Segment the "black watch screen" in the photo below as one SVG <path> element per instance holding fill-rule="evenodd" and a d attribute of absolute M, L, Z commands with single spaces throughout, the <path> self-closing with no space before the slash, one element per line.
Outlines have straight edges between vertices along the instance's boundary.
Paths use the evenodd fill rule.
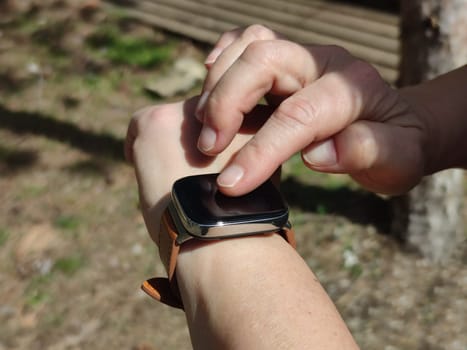
<path fill-rule="evenodd" d="M 250 193 L 236 197 L 227 196 L 219 191 L 216 181 L 218 174 L 201 175 L 189 176 L 176 181 L 173 186 L 172 193 L 172 198 L 185 225 L 200 227 L 203 232 L 214 226 L 247 224 L 252 223 L 270 223 L 275 226 L 280 227 L 286 224 L 288 217 L 288 208 L 280 193 L 270 180 L 267 181 Z"/>

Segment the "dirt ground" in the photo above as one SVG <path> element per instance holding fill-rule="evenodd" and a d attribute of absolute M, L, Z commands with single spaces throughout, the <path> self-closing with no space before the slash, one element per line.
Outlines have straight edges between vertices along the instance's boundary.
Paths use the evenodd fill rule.
<path fill-rule="evenodd" d="M 138 208 L 137 192 L 132 168 L 124 162 L 122 150 L 124 137 L 130 116 L 137 109 L 163 100 L 143 90 L 146 84 L 168 70 L 172 59 L 183 56 L 201 60 L 207 49 L 127 20 L 122 13 L 109 13 L 95 1 L 5 1 L 0 1 L 0 349 L 123 349 L 146 350 L 191 348 L 183 313 L 150 300 L 138 287 L 143 280 L 162 272 L 153 243 L 147 235 Z M 302 167 L 298 158 L 293 158 L 284 166 L 284 191 L 292 208 L 292 220 L 296 227 L 299 252 L 317 275 L 335 302 L 362 349 L 438 349 L 467 350 L 467 248 L 465 242 L 459 246 L 459 258 L 446 266 L 437 266 L 404 248 L 388 234 L 391 208 L 386 200 L 360 190 L 345 177 L 313 174 Z M 96 47 L 90 39 L 103 28 L 114 28 L 120 35 L 151 40 L 154 46 L 170 44 L 171 52 L 161 64 L 147 68 L 135 64 L 112 61 L 105 43 Z M 191 95 L 199 91 L 199 84 L 185 94 Z"/>

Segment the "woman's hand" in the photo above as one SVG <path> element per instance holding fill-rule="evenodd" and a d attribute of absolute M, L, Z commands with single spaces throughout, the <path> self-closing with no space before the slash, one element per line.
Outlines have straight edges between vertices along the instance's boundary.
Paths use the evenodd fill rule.
<path fill-rule="evenodd" d="M 304 163 L 311 169 L 332 173 L 348 173 L 363 186 L 374 191 L 392 194 L 404 192 L 417 184 L 424 173 L 425 163 L 424 147 L 427 135 L 427 126 L 398 92 L 387 85 L 371 65 L 352 56 L 342 48 L 331 46 L 304 46 L 281 39 L 279 35 L 262 26 L 255 25 L 242 30 L 236 30 L 223 35 L 207 59 L 206 64 L 209 70 L 196 113 L 203 125 L 198 142 L 198 148 L 204 153 L 210 155 L 220 154 L 232 141 L 249 112 L 255 107 L 261 98 L 266 97 L 273 109 L 267 121 L 247 144 L 238 151 L 218 178 L 218 183 L 226 194 L 241 195 L 255 188 L 266 179 L 285 161 L 296 152 L 301 151 Z"/>

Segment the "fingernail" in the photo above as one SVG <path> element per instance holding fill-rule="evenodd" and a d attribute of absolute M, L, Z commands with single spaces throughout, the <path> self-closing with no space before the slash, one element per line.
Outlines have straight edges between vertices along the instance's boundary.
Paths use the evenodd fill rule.
<path fill-rule="evenodd" d="M 203 110 L 209 95 L 209 91 L 205 91 L 201 96 L 198 102 L 198 104 L 195 110 L 195 115 L 198 120 L 202 122 L 203 120 Z"/>
<path fill-rule="evenodd" d="M 303 157 L 305 161 L 311 165 L 320 166 L 331 166 L 337 164 L 337 156 L 333 140 L 330 139 L 323 142 L 319 143 L 308 151 L 304 152 Z"/>
<path fill-rule="evenodd" d="M 198 142 L 198 148 L 202 151 L 206 152 L 211 150 L 214 146 L 216 141 L 217 135 L 216 131 L 214 130 L 210 127 L 206 125 L 204 125 L 201 131 L 200 136 Z"/>
<path fill-rule="evenodd" d="M 232 187 L 234 186 L 240 181 L 244 174 L 244 172 L 243 168 L 237 165 L 230 165 L 218 176 L 217 181 L 218 185 L 222 187 Z"/>
<path fill-rule="evenodd" d="M 214 48 L 209 54 L 206 58 L 204 62 L 205 65 L 208 66 L 212 65 L 216 60 L 220 54 L 221 54 L 222 50 L 218 48 Z"/>

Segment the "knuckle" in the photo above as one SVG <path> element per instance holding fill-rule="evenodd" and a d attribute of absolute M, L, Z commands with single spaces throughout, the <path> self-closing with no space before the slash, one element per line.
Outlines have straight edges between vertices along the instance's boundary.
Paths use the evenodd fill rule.
<path fill-rule="evenodd" d="M 256 166 L 262 168 L 274 166 L 278 152 L 275 148 L 274 143 L 270 143 L 266 144 L 258 142 L 257 139 L 253 138 L 248 143 L 244 150 L 244 156 L 252 162 Z"/>
<path fill-rule="evenodd" d="M 334 70 L 340 70 L 344 69 L 352 62 L 356 59 L 348 50 L 340 46 L 336 45 L 327 45 L 323 47 L 326 53 L 327 59 L 327 66 L 332 68 Z"/>
<path fill-rule="evenodd" d="M 218 91 L 221 89 L 215 89 L 210 95 L 206 103 L 205 112 L 204 116 L 208 121 L 213 122 L 221 118 L 224 114 L 222 113 L 223 105 L 226 101 L 226 100 L 222 91 Z M 213 118 L 214 115 L 217 118 Z"/>
<path fill-rule="evenodd" d="M 327 54 L 329 60 L 328 64 L 337 68 L 341 68 L 347 66 L 348 64 L 356 59 L 348 50 L 341 46 L 335 45 L 325 45 L 324 48 Z"/>
<path fill-rule="evenodd" d="M 355 59 L 348 65 L 347 69 L 351 71 L 352 75 L 360 77 L 362 80 L 375 83 L 384 83 L 379 73 L 375 67 L 369 63 L 364 61 L 360 59 Z"/>
<path fill-rule="evenodd" d="M 204 123 L 206 123 L 215 130 L 221 130 L 224 137 L 226 137 L 235 131 L 239 129 L 242 123 L 244 115 L 241 108 L 236 104 L 234 104 L 226 98 L 222 91 L 214 91 L 207 102 L 204 117 Z"/>
<path fill-rule="evenodd" d="M 133 117 L 133 122 L 137 131 L 137 138 L 148 134 L 150 135 L 159 130 L 170 121 L 170 116 L 174 113 L 170 105 L 161 105 L 159 106 L 153 106 L 145 108 L 136 112 Z"/>
<path fill-rule="evenodd" d="M 264 66 L 269 68 L 273 63 L 274 59 L 276 50 L 275 46 L 275 42 L 267 40 L 267 41 L 261 40 L 263 41 L 254 41 L 249 44 L 245 49 L 242 55 L 242 59 L 255 64 Z"/>
<path fill-rule="evenodd" d="M 239 124 L 241 124 L 243 113 L 238 108 L 238 106 L 232 104 L 230 100 L 226 98 L 222 90 L 218 89 L 213 92 L 206 103 L 204 118 L 204 123 L 206 123 L 215 130 L 222 130 L 226 135 Z"/>
<path fill-rule="evenodd" d="M 166 105 L 152 106 L 144 108 L 134 113 L 129 125 L 124 149 L 125 155 L 128 161 L 133 162 L 134 154 L 136 154 L 146 147 L 150 144 L 154 145 L 156 141 L 162 139 L 167 132 L 173 128 L 173 118 L 175 114 L 174 105 L 172 104 L 164 104 Z"/>
<path fill-rule="evenodd" d="M 250 38 L 256 40 L 264 40 L 271 39 L 275 38 L 275 34 L 274 31 L 263 25 L 258 24 L 254 24 L 249 26 L 245 29 L 243 33 L 243 37 Z"/>
<path fill-rule="evenodd" d="M 218 41 L 218 43 L 225 42 L 223 41 L 230 42 L 236 39 L 240 36 L 243 31 L 243 29 L 241 28 L 236 28 L 225 32 L 222 34 L 221 35 Z"/>
<path fill-rule="evenodd" d="M 280 104 L 274 115 L 279 121 L 290 127 L 299 128 L 308 127 L 317 117 L 319 113 L 319 109 L 317 105 L 311 102 L 311 100 L 301 96 L 294 96 L 286 100 Z"/>

